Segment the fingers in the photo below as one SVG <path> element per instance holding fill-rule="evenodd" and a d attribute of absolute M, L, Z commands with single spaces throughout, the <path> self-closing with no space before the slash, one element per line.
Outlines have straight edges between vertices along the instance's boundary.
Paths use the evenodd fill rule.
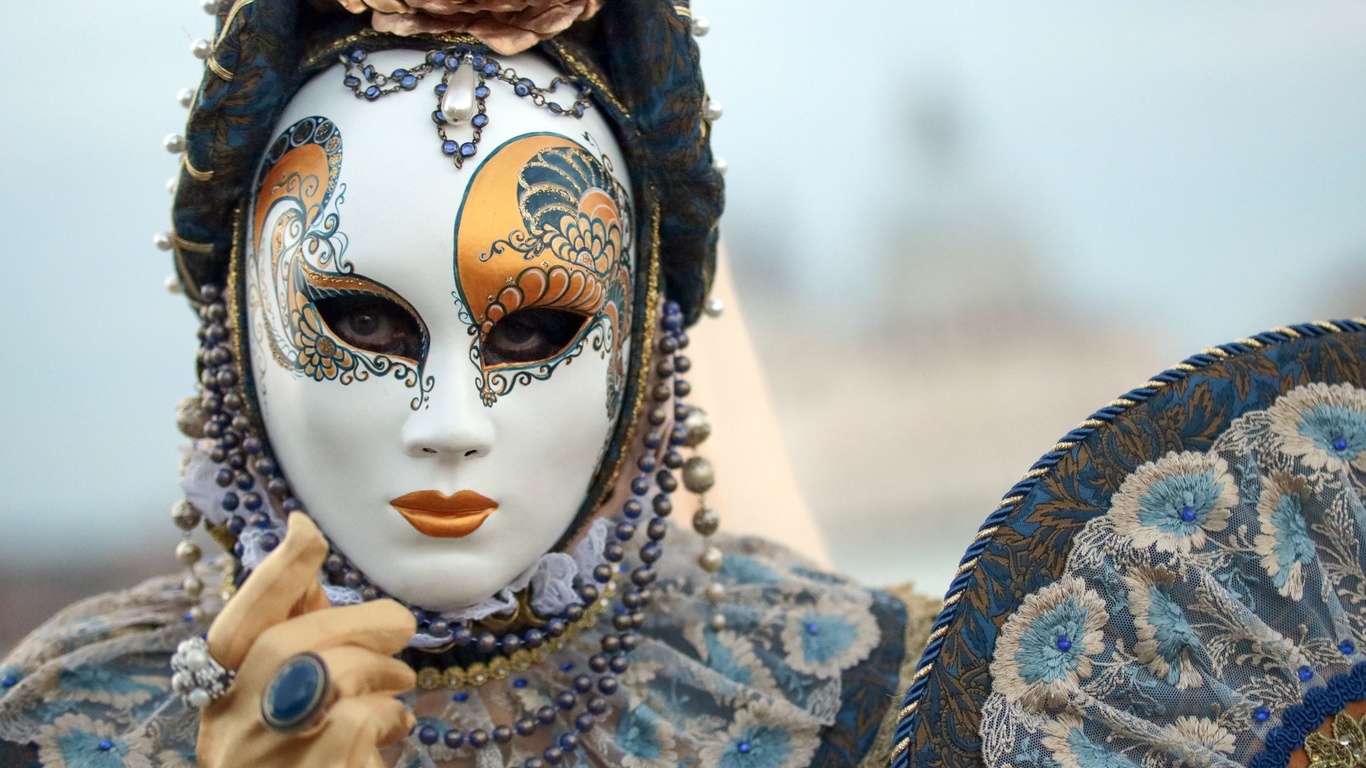
<path fill-rule="evenodd" d="M 316 578 L 328 550 L 327 544 L 314 524 L 304 515 L 296 513 L 289 517 L 287 534 L 279 546 L 254 571 L 211 626 L 207 640 L 212 655 L 228 669 L 238 669 L 252 644 L 261 633 L 285 620 L 301 606 L 325 606 L 326 601 Z"/>
<path fill-rule="evenodd" d="M 305 651 L 315 652 L 343 645 L 354 646 L 387 656 L 398 652 L 406 645 L 416 630 L 416 621 L 411 612 L 395 601 L 386 599 L 309 613 L 271 627 L 260 634 L 244 662 L 255 669 L 268 670 L 271 675 L 289 657 Z"/>
<path fill-rule="evenodd" d="M 406 664 L 392 657 L 353 646 L 341 646 L 321 651 L 318 655 L 327 666 L 329 676 L 335 692 L 341 698 L 359 697 L 374 694 L 399 695 L 416 686 L 416 674 Z"/>
<path fill-rule="evenodd" d="M 333 761 L 325 764 L 357 768 L 369 768 L 373 765 L 384 765 L 376 762 L 378 747 L 390 744 L 404 737 L 416 722 L 414 716 L 406 710 L 403 703 L 387 695 L 376 694 L 357 698 L 342 699 L 335 704 L 326 716 L 327 724 L 317 743 L 316 754 L 333 757 Z"/>

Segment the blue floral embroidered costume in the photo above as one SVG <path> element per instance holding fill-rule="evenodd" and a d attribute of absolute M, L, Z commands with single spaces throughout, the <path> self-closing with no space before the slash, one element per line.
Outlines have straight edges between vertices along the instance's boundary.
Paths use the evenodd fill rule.
<path fill-rule="evenodd" d="M 727 559 L 719 578 L 730 596 L 724 605 L 727 627 L 719 632 L 708 626 L 701 573 L 679 553 L 661 567 L 659 610 L 652 611 L 608 727 L 594 730 L 570 765 L 675 766 L 725 766 L 729 768 L 790 768 L 885 764 L 903 672 L 926 634 L 933 604 L 924 598 L 873 591 L 817 571 L 786 550 L 755 539 L 720 539 Z M 32 634 L 0 667 L 0 764 L 16 767 L 108 768 L 193 765 L 198 715 L 170 692 L 169 659 L 180 641 L 207 628 L 184 617 L 192 603 L 173 577 L 73 605 Z M 463 694 L 413 695 L 420 725 L 390 756 L 402 768 L 440 766 L 455 755 L 442 745 L 446 721 L 431 706 L 480 708 L 482 696 L 531 712 L 541 705 L 546 681 L 584 669 L 604 629 L 583 632 L 554 664 L 541 665 Z M 423 727 L 438 729 L 432 745 L 419 738 Z"/>

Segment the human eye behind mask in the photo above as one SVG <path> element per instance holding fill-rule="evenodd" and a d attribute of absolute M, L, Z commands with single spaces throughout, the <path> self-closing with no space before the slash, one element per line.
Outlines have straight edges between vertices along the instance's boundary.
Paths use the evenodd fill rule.
<path fill-rule="evenodd" d="M 540 307 L 532 307 L 512 313 L 495 324 L 485 337 L 482 351 L 485 365 L 527 364 L 549 359 L 563 352 L 579 334 L 590 317 L 571 311 Z"/>
<path fill-rule="evenodd" d="M 411 312 L 393 301 L 376 295 L 351 294 L 317 299 L 314 303 L 323 320 L 338 339 L 355 348 L 369 352 L 421 362 L 425 345 L 425 335 L 421 325 Z"/>

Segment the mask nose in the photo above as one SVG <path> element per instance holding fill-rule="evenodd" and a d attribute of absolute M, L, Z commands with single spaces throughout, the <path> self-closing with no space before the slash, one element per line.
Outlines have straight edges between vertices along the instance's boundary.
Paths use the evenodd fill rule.
<path fill-rule="evenodd" d="M 426 403 L 409 417 L 402 430 L 402 438 L 406 452 L 414 458 L 469 459 L 490 455 L 495 442 L 495 429 L 487 408 L 483 405 L 474 382 L 474 374 L 467 364 L 445 366 L 446 370 L 433 372 L 435 383 Z"/>

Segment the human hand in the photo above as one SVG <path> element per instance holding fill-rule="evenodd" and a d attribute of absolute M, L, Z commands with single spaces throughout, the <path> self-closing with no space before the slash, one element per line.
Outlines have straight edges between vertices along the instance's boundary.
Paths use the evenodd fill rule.
<path fill-rule="evenodd" d="M 391 656 L 401 650 L 416 631 L 412 613 L 391 599 L 332 609 L 316 577 L 328 550 L 319 530 L 306 516 L 296 513 L 288 519 L 288 532 L 280 546 L 262 562 L 211 625 L 207 638 L 209 653 L 224 667 L 237 673 L 226 693 L 202 710 L 197 745 L 198 764 L 204 768 L 383 768 L 378 749 L 403 737 L 415 721 L 395 696 L 415 687 L 415 674 L 407 665 Z M 330 684 L 319 716 L 296 732 L 281 733 L 268 727 L 262 715 L 262 697 L 286 662 L 304 651 L 314 653 L 324 662 Z"/>

